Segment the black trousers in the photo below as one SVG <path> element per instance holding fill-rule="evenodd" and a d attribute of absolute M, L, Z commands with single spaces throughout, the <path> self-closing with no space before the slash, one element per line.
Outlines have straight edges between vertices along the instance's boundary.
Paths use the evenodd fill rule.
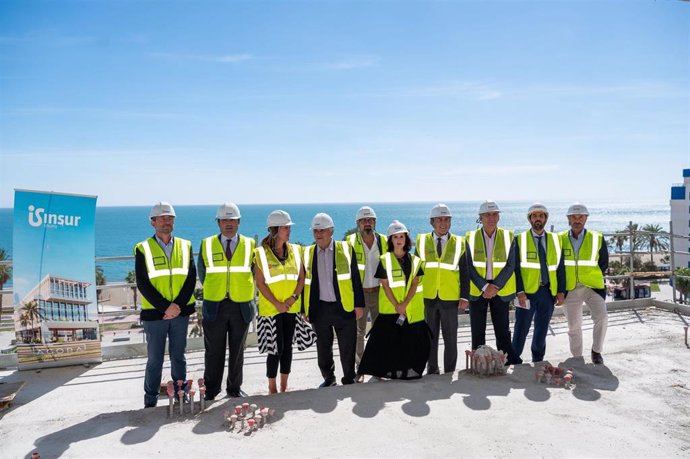
<path fill-rule="evenodd" d="M 472 340 L 472 349 L 476 349 L 481 345 L 486 344 L 486 327 L 487 309 L 490 310 L 491 319 L 494 329 L 497 349 L 507 353 L 508 355 L 508 363 L 518 363 L 518 359 L 512 345 L 509 324 L 509 303 L 502 300 L 497 296 L 489 300 L 482 297 L 476 300 L 470 301 L 470 317 Z"/>
<path fill-rule="evenodd" d="M 272 379 L 277 377 L 279 367 L 281 374 L 289 374 L 291 371 L 291 367 L 293 356 L 293 350 L 292 345 L 296 323 L 296 314 L 292 313 L 280 313 L 275 316 L 276 328 L 277 355 L 271 354 L 267 355 L 266 365 L 267 369 L 266 376 Z"/>
<path fill-rule="evenodd" d="M 340 302 L 328 302 L 318 301 L 318 311 L 309 311 L 313 327 L 317 337 L 317 354 L 318 366 L 325 381 L 335 381 L 335 369 L 333 351 L 334 331 L 337 338 L 343 375 L 341 380 L 342 384 L 353 384 L 355 379 L 355 364 L 357 325 L 354 312 L 346 312 Z"/>
<path fill-rule="evenodd" d="M 459 300 L 451 301 L 445 301 L 438 298 L 433 299 L 424 299 L 425 309 L 425 319 L 432 333 L 431 348 L 428 362 L 427 373 L 432 374 L 439 372 L 438 360 L 439 332 L 441 332 L 444 340 L 444 373 L 452 372 L 456 369 L 457 355 L 458 304 Z"/>
<path fill-rule="evenodd" d="M 228 371 L 226 387 L 227 392 L 236 391 L 240 389 L 243 379 L 244 348 L 249 325 L 243 318 L 238 304 L 228 299 L 224 299 L 219 304 L 217 317 L 213 320 L 204 319 L 202 324 L 204 332 L 205 354 L 204 358 L 205 362 L 204 378 L 208 396 L 215 397 L 221 389 L 225 363 L 226 347 L 228 348 Z"/>

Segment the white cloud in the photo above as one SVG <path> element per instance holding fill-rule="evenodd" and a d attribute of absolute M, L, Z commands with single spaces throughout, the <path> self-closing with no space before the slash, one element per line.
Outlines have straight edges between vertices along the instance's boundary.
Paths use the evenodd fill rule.
<path fill-rule="evenodd" d="M 153 57 L 171 60 L 188 60 L 210 62 L 229 64 L 233 64 L 255 59 L 251 54 L 242 53 L 244 54 L 234 54 L 218 55 L 200 54 L 168 53 L 159 52 L 149 54 Z"/>
<path fill-rule="evenodd" d="M 377 66 L 379 61 L 378 57 L 372 56 L 353 56 L 349 57 L 324 65 L 328 68 L 334 70 L 351 70 L 361 68 L 365 68 Z"/>

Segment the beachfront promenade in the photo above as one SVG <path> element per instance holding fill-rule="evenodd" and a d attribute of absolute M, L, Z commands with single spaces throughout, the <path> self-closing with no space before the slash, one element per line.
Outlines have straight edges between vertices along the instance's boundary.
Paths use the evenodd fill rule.
<path fill-rule="evenodd" d="M 4 458 L 28 457 L 35 448 L 45 457 L 129 457 L 270 456 L 275 457 L 412 456 L 519 457 L 544 456 L 577 457 L 608 456 L 639 457 L 686 457 L 690 452 L 690 369 L 686 368 L 690 350 L 684 344 L 683 328 L 689 309 L 679 305 L 686 317 L 673 313 L 674 304 L 649 299 L 610 303 L 605 366 L 569 359 L 567 329 L 563 315 L 555 315 L 547 342 L 547 358 L 550 363 L 574 368 L 576 386 L 571 389 L 536 383 L 533 364 L 513 366 L 505 377 L 479 378 L 462 370 L 450 375 L 428 376 L 416 381 L 384 381 L 314 390 L 321 381 L 314 349 L 296 353 L 288 393 L 266 396 L 265 359 L 253 346 L 246 351 L 244 388 L 251 396 L 246 401 L 276 408 L 277 414 L 271 424 L 250 435 L 226 432 L 222 412 L 234 406 L 236 399 L 219 398 L 201 415 L 167 418 L 167 400 L 151 411 L 141 408 L 145 358 L 113 360 L 89 367 L 81 366 L 22 372 L 10 369 L 0 371 L 4 382 L 27 381 L 10 410 L 2 413 L 0 439 Z M 189 377 L 195 379 L 203 375 L 203 351 L 188 353 Z M 461 322 L 458 338 L 460 351 L 470 347 L 470 326 Z M 591 321 L 585 316 L 585 346 L 591 342 Z M 458 368 L 465 368 L 461 351 Z"/>

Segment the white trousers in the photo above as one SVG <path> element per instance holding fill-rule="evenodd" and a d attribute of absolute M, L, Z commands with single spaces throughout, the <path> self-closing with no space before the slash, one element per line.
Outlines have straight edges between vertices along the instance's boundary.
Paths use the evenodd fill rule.
<path fill-rule="evenodd" d="M 601 353 L 603 349 L 603 345 L 607 329 L 608 319 L 605 300 L 597 293 L 590 288 L 583 286 L 578 286 L 574 290 L 569 291 L 563 306 L 569 328 L 568 333 L 571 353 L 575 357 L 581 357 L 583 352 L 583 337 L 582 333 L 583 311 L 583 303 L 589 307 L 594 325 L 593 330 L 593 338 L 592 349 L 594 352 Z"/>

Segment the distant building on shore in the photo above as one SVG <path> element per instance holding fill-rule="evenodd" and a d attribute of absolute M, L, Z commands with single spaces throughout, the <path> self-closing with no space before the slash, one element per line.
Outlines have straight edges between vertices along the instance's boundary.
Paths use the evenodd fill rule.
<path fill-rule="evenodd" d="M 670 205 L 671 211 L 671 218 L 673 233 L 683 235 L 690 236 L 690 169 L 683 169 L 683 184 L 672 184 Z M 686 267 L 690 268 L 690 255 L 684 254 L 672 254 L 674 261 L 676 267 Z M 677 238 L 673 241 L 675 250 L 685 252 L 690 252 L 690 240 L 686 239 Z"/>

